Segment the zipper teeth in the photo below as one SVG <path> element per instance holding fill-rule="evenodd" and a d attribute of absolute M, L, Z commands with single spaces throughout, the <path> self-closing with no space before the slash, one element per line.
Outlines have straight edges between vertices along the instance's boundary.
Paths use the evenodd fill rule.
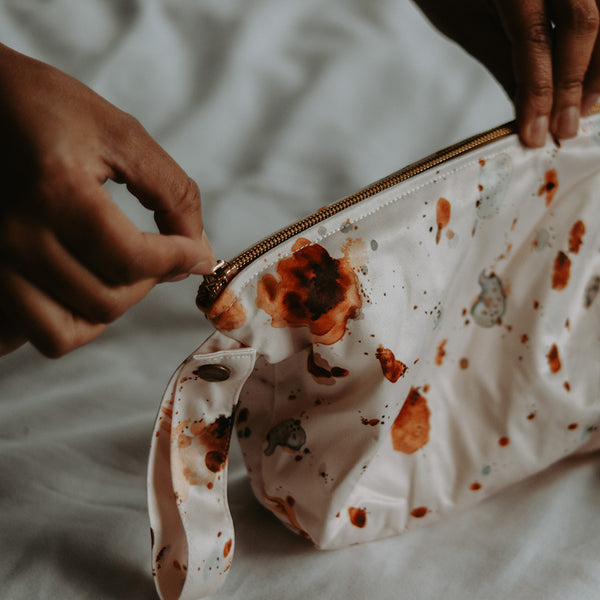
<path fill-rule="evenodd" d="M 288 226 L 260 241 L 231 260 L 228 264 L 236 273 L 268 251 L 298 234 L 351 206 L 360 202 L 397 184 L 454 158 L 497 140 L 515 133 L 516 129 L 515 122 L 510 122 L 456 144 L 381 179 L 354 194 L 325 207 L 293 224 Z"/>

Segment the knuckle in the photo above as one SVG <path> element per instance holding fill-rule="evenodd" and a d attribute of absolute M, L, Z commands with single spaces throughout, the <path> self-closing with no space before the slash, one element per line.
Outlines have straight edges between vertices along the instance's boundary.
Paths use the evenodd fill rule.
<path fill-rule="evenodd" d="M 194 180 L 188 177 L 185 180 L 176 191 L 174 199 L 174 208 L 177 212 L 185 214 L 193 214 L 198 212 L 200 207 L 200 191 L 198 186 Z"/>
<path fill-rule="evenodd" d="M 524 26 L 522 33 L 522 36 L 525 43 L 531 47 L 540 49 L 544 51 L 550 47 L 551 41 L 550 33 L 547 21 L 544 15 L 539 15 Z"/>
<path fill-rule="evenodd" d="M 65 328 L 61 331 L 55 330 L 50 330 L 40 333 L 36 339 L 31 339 L 34 345 L 45 357 L 55 359 L 60 358 L 76 348 L 74 336 L 70 328 Z"/>
<path fill-rule="evenodd" d="M 111 290 L 104 294 L 102 298 L 99 298 L 91 309 L 91 318 L 98 323 L 108 324 L 114 321 L 124 313 L 127 307 L 121 303 L 115 291 Z"/>
<path fill-rule="evenodd" d="M 573 92 L 580 93 L 583 85 L 583 77 L 578 77 L 574 75 L 571 75 L 567 77 L 558 81 L 556 85 L 559 91 L 566 92 Z"/>
<path fill-rule="evenodd" d="M 545 101 L 552 98 L 553 94 L 553 85 L 549 81 L 541 80 L 535 80 L 530 82 L 526 90 L 529 96 L 535 101 Z"/>
<path fill-rule="evenodd" d="M 566 27 L 572 30 L 579 35 L 584 35 L 596 33 L 598 29 L 600 17 L 596 4 L 592 2 L 579 0 L 571 2 L 565 9 L 565 13 Z"/>

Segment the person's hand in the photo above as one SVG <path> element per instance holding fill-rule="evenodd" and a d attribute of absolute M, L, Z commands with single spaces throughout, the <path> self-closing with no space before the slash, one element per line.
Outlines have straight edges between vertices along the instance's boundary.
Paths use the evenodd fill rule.
<path fill-rule="evenodd" d="M 215 259 L 203 229 L 198 187 L 134 119 L 110 104 L 87 87 L 58 70 L 0 45 L 0 180 L 2 187 L 0 202 L 0 354 L 5 354 L 28 340 L 46 356 L 58 357 L 92 340 L 127 309 L 144 297 L 157 283 L 210 272 Z M 153 211 L 160 233 L 139 232 L 111 199 L 103 184 L 109 179 L 123 183 L 144 206 Z"/>
<path fill-rule="evenodd" d="M 596 0 L 415 0 L 436 27 L 459 44 L 487 67 L 514 100 L 521 139 L 526 146 L 540 146 L 545 143 L 548 131 L 558 140 L 576 136 L 580 116 L 588 113 L 600 96 L 600 67 L 599 12 Z"/>

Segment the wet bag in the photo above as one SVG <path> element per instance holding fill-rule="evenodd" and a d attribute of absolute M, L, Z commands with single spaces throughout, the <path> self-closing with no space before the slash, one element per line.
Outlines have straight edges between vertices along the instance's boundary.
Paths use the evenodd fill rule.
<path fill-rule="evenodd" d="M 162 600 L 195 600 L 216 591 L 230 567 L 234 549 L 234 532 L 227 504 L 227 458 L 231 436 L 239 440 L 254 493 L 284 524 L 320 548 L 332 549 L 394 535 L 434 522 L 542 469 L 568 455 L 599 449 L 600 393 L 600 116 L 584 118 L 578 138 L 538 149 L 522 148 L 511 124 L 484 133 L 408 167 L 272 235 L 229 262 L 220 262 L 200 287 L 197 303 L 217 330 L 174 373 L 163 398 L 152 439 L 148 481 L 150 518 L 154 536 L 153 569 Z"/>

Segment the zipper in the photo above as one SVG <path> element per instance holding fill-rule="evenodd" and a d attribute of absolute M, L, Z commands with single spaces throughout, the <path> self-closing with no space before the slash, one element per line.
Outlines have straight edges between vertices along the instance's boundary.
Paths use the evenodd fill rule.
<path fill-rule="evenodd" d="M 220 260 L 209 275 L 205 275 L 197 293 L 196 304 L 203 311 L 209 311 L 225 288 L 235 276 L 239 272 L 255 260 L 278 245 L 336 214 L 356 204 L 415 176 L 455 158 L 511 135 L 517 133 L 516 121 L 512 121 L 469 138 L 435 153 L 377 181 L 357 192 L 330 205 L 276 232 L 247 249 L 230 261 Z M 596 105 L 591 112 L 600 112 L 600 105 Z"/>

